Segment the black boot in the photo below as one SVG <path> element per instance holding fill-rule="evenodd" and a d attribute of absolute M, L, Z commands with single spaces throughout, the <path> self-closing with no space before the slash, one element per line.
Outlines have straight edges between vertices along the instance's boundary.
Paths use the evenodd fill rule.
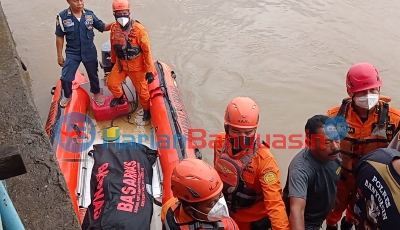
<path fill-rule="evenodd" d="M 334 226 L 328 226 L 327 225 L 326 230 L 338 230 L 338 228 L 337 224 Z"/>
<path fill-rule="evenodd" d="M 143 121 L 149 120 L 151 117 L 150 110 L 142 110 L 144 111 L 143 116 Z"/>
<path fill-rule="evenodd" d="M 113 98 L 110 103 L 110 107 L 114 107 L 118 104 L 124 104 L 125 102 L 123 98 L 123 96 L 119 97 L 121 98 Z"/>
<path fill-rule="evenodd" d="M 343 217 L 341 221 L 341 230 L 352 230 L 353 224 L 346 221 L 345 217 Z"/>

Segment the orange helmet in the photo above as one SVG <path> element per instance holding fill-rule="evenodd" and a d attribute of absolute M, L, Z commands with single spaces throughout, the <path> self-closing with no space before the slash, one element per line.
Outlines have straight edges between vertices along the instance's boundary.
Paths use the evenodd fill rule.
<path fill-rule="evenodd" d="M 254 128 L 258 127 L 259 123 L 259 108 L 255 101 L 248 97 L 236 97 L 229 103 L 225 111 L 225 115 L 224 120 L 226 124 L 234 127 L 241 128 Z"/>
<path fill-rule="evenodd" d="M 223 185 L 220 177 L 216 170 L 210 165 L 203 160 L 195 159 L 183 159 L 173 170 L 172 174 L 171 185 L 171 189 L 173 193 L 174 197 L 178 198 L 191 203 L 204 201 L 209 199 L 215 196 L 222 191 Z"/>
<path fill-rule="evenodd" d="M 130 5 L 128 1 L 129 0 L 114 0 L 112 4 L 112 8 L 113 12 L 123 10 L 130 10 Z"/>

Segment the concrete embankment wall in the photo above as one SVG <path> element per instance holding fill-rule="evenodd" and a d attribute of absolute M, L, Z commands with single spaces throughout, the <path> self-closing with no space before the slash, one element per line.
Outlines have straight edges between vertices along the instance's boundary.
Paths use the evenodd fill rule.
<path fill-rule="evenodd" d="M 80 229 L 79 224 L 72 205 L 66 184 L 54 155 L 51 145 L 45 132 L 25 78 L 25 73 L 20 62 L 11 33 L 2 8 L 0 3 L 0 125 L 0 149 L 6 147 L 15 146 L 23 158 L 27 170 L 26 174 L 11 178 L 6 180 L 7 190 L 20 217 L 26 229 L 40 230 L 49 229 Z M 46 63 L 42 63 L 44 72 Z"/>

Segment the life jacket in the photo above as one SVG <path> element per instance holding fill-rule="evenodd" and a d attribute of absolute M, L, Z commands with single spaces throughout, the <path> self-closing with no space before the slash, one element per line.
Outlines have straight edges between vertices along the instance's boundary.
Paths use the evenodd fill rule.
<path fill-rule="evenodd" d="M 111 46 L 115 49 L 118 59 L 123 60 L 131 60 L 139 56 L 142 51 L 142 49 L 136 44 L 140 44 L 136 41 L 137 36 L 135 34 L 133 27 L 134 23 L 140 23 L 132 19 L 127 26 L 127 30 L 122 30 L 120 26 L 116 24 L 113 25 L 112 31 L 114 32 L 113 35 L 111 42 L 112 42 Z"/>
<path fill-rule="evenodd" d="M 234 159 L 229 156 L 225 143 L 221 151 L 220 155 L 215 165 L 215 169 L 219 174 L 223 183 L 223 187 L 222 191 L 224 195 L 225 199 L 230 210 L 234 212 L 238 209 L 246 209 L 251 207 L 263 200 L 263 194 L 258 192 L 253 189 L 247 187 L 245 182 L 242 177 L 243 170 L 247 168 L 250 163 L 251 163 L 252 159 L 258 150 L 257 143 L 254 143 L 254 149 L 253 153 L 249 154 L 244 154 L 238 159 Z M 262 143 L 267 146 L 267 144 L 263 141 Z"/>
<path fill-rule="evenodd" d="M 373 123 L 373 127 L 371 127 L 371 133 L 367 136 L 363 136 L 355 137 L 351 135 L 351 127 L 349 127 L 349 131 L 347 135 L 341 141 L 340 148 L 341 146 L 342 161 L 341 168 L 351 173 L 356 164 L 361 157 L 369 152 L 379 148 L 386 148 L 390 141 L 387 136 L 392 136 L 394 127 L 388 130 L 389 120 L 389 104 L 383 100 L 379 100 L 376 109 L 376 113 L 378 113 L 378 123 Z M 351 105 L 351 99 L 347 98 L 342 101 L 342 104 L 338 112 L 337 116 L 341 116 L 346 119 L 348 111 Z"/>
<path fill-rule="evenodd" d="M 225 230 L 224 225 L 222 221 L 212 222 L 203 222 L 196 220 L 182 224 L 180 224 L 176 223 L 175 218 L 174 212 L 179 206 L 180 202 L 178 202 L 168 209 L 162 229 L 163 230 L 201 230 L 205 229 L 220 230 Z"/>

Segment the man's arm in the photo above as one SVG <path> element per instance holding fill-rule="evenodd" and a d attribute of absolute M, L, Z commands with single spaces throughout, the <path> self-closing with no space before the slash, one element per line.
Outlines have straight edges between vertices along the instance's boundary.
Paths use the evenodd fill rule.
<path fill-rule="evenodd" d="M 64 66 L 64 62 L 65 62 L 62 52 L 63 51 L 64 37 L 56 36 L 56 42 L 57 58 L 57 63 L 62 67 Z"/>
<path fill-rule="evenodd" d="M 308 183 L 309 179 L 306 171 L 294 169 L 296 170 L 289 171 L 288 182 L 288 189 L 289 193 L 288 195 L 290 199 L 290 214 L 289 219 L 291 230 L 305 230 L 304 212 L 306 204 L 307 191 L 308 187 Z"/>
<path fill-rule="evenodd" d="M 291 228 L 291 230 L 305 230 L 304 213 L 306 202 L 307 201 L 301 198 L 294 197 L 290 197 L 290 212 L 289 221 Z"/>
<path fill-rule="evenodd" d="M 228 218 L 226 218 L 226 220 L 228 223 L 226 227 L 225 226 L 223 227 L 227 230 L 239 230 L 239 228 L 236 222 L 230 217 Z"/>
<path fill-rule="evenodd" d="M 64 64 L 63 52 L 64 38 L 65 33 L 64 32 L 61 26 L 60 21 L 62 21 L 59 17 L 61 16 L 57 15 L 56 18 L 56 31 L 55 29 L 56 41 L 57 59 L 58 64 L 61 66 L 65 65 Z"/>
<path fill-rule="evenodd" d="M 171 197 L 169 200 L 162 205 L 160 216 L 162 224 L 164 225 L 164 221 L 166 220 L 166 216 L 168 212 L 169 208 L 171 208 L 177 201 L 178 203 L 178 199 L 174 197 Z"/>
<path fill-rule="evenodd" d="M 282 187 L 280 181 L 280 172 L 277 163 L 273 157 L 263 159 L 266 162 L 261 165 L 262 170 L 260 171 L 259 178 L 262 187 L 264 198 L 264 203 L 266 208 L 267 214 L 271 222 L 272 229 L 277 230 L 289 230 L 289 223 L 286 211 L 285 205 L 282 199 Z"/>
<path fill-rule="evenodd" d="M 111 50 L 110 55 L 110 60 L 112 64 L 115 64 L 117 60 L 116 61 L 117 56 L 116 58 L 116 52 L 113 46 L 111 45 L 110 50 Z M 110 34 L 110 43 L 112 44 L 113 42 L 113 35 L 114 35 L 112 31 Z"/>
<path fill-rule="evenodd" d="M 139 39 L 138 43 L 142 50 L 145 70 L 145 72 L 152 72 L 153 70 L 152 56 L 151 54 L 150 43 L 148 35 L 146 30 L 144 27 L 140 29 L 139 34 Z"/>
<path fill-rule="evenodd" d="M 64 42 L 64 37 L 56 36 L 56 43 L 57 57 L 63 57 L 63 52 L 62 54 Z"/>
<path fill-rule="evenodd" d="M 97 29 L 99 32 L 110 31 L 110 30 L 112 23 L 108 23 L 106 24 L 101 20 L 93 13 L 93 27 Z"/>
<path fill-rule="evenodd" d="M 104 29 L 104 31 L 110 31 L 111 27 L 111 25 L 114 23 L 106 23 Z"/>

